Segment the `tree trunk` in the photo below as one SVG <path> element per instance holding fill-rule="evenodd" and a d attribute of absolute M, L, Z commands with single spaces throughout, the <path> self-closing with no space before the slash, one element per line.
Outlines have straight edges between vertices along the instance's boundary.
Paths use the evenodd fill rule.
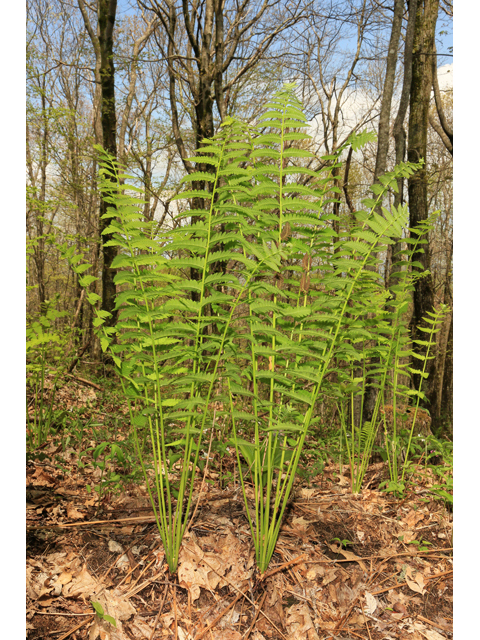
<path fill-rule="evenodd" d="M 117 0 L 99 0 L 98 7 L 99 40 L 101 56 L 101 66 L 100 73 L 101 77 L 102 95 L 101 115 L 102 125 L 103 146 L 115 159 L 117 156 L 116 132 L 115 91 L 114 81 L 115 77 L 113 58 L 113 32 L 115 21 L 117 4 Z M 102 310 L 107 311 L 113 315 L 105 322 L 109 326 L 113 326 L 116 321 L 115 304 L 116 288 L 114 282 L 114 272 L 110 267 L 117 253 L 117 247 L 109 246 L 103 246 L 102 295 Z M 101 217 L 107 212 L 107 203 L 102 199 L 100 205 L 100 235 L 103 245 L 110 239 L 109 235 L 101 235 L 110 223 Z"/>
<path fill-rule="evenodd" d="M 386 171 L 389 142 L 391 110 L 399 45 L 403 16 L 404 0 L 395 0 L 393 19 L 388 51 L 378 130 L 378 140 L 374 178 L 374 183 L 378 183 L 380 178 Z M 363 421 L 370 421 L 373 415 L 377 394 L 377 390 L 374 384 L 374 379 L 368 376 L 363 405 Z M 371 360 L 370 366 L 377 369 L 380 361 L 377 356 Z M 385 286 L 387 286 L 388 276 L 388 251 L 387 254 L 387 263 L 385 267 Z M 381 205 L 377 209 L 378 214 L 382 216 Z"/>
<path fill-rule="evenodd" d="M 384 174 L 386 169 L 390 132 L 390 127 L 391 107 L 395 81 L 395 77 L 399 45 L 403 16 L 404 4 L 404 0 L 395 0 L 392 27 L 387 57 L 387 61 L 380 114 L 378 132 L 378 141 L 374 177 L 374 181 L 378 183 L 378 178 Z"/>
<path fill-rule="evenodd" d="M 408 161 L 416 163 L 423 159 L 424 165 L 408 180 L 408 186 L 410 217 L 410 228 L 414 227 L 428 218 L 428 179 L 426 166 L 427 152 L 428 117 L 432 85 L 432 70 L 431 57 L 435 50 L 435 31 L 439 0 L 420 0 L 417 7 L 413 48 L 412 79 L 410 101 L 410 111 L 408 129 Z M 410 326 L 413 339 L 424 339 L 426 335 L 419 330 L 423 317 L 434 308 L 434 292 L 432 275 L 427 275 L 416 280 L 413 296 L 413 313 Z M 419 247 L 412 255 L 412 262 L 420 263 L 421 271 L 430 269 L 430 248 L 428 242 Z M 421 401 L 421 405 L 431 410 L 429 403 L 432 394 L 430 382 L 434 376 L 434 360 L 429 360 L 426 371 L 431 376 L 421 388 L 426 396 L 426 401 Z M 419 374 L 413 374 L 412 380 L 415 389 L 419 389 L 422 378 Z M 423 353 L 426 349 L 415 345 L 419 353 Z M 416 235 L 412 230 L 410 234 L 413 239 Z M 418 267 L 412 267 L 413 271 L 418 271 Z"/>

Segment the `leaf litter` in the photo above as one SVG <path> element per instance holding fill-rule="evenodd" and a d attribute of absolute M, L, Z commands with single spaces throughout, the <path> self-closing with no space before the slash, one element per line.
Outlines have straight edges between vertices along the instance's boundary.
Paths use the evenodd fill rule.
<path fill-rule="evenodd" d="M 439 640 L 452 637 L 453 593 L 452 515 L 439 501 L 428 500 L 428 492 L 420 485 L 400 502 L 377 490 L 374 482 L 358 496 L 350 494 L 348 477 L 340 473 L 339 465 L 330 465 L 306 487 L 299 483 L 284 521 L 271 565 L 264 577 L 258 575 L 248 525 L 238 487 L 223 489 L 214 473 L 201 498 L 196 518 L 182 543 L 177 576 L 169 576 L 145 487 L 131 486 L 119 495 L 100 498 L 86 490 L 92 476 L 77 470 L 78 452 L 71 450 L 68 457 L 72 472 L 66 473 L 45 462 L 30 461 L 27 466 L 27 638 L 34 640 L 58 633 L 57 638 L 100 640 L 147 639 L 208 640 L 325 640 L 332 638 Z M 115 620 L 116 626 L 96 615 L 91 602 L 99 603 L 105 614 Z M 426 552 L 411 542 L 430 542 Z M 371 473 L 381 477 L 382 471 L 377 463 Z"/>

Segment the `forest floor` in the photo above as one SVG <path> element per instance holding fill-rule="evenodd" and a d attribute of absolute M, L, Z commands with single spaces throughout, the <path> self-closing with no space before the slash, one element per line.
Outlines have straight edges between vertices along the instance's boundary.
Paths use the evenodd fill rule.
<path fill-rule="evenodd" d="M 258 574 L 241 492 L 233 478 L 226 487 L 214 464 L 208 465 L 202 489 L 202 474 L 198 474 L 195 494 L 200 497 L 193 524 L 183 539 L 177 575 L 170 576 L 145 486 L 132 483 L 119 493 L 100 496 L 86 487 L 98 483 L 101 470 L 90 465 L 78 468 L 79 446 L 69 447 L 52 437 L 43 450 L 46 458 L 27 462 L 27 639 L 42 638 L 104 640 L 162 639 L 189 640 L 318 640 L 341 639 L 385 640 L 397 638 L 437 640 L 453 637 L 453 517 L 443 503 L 432 498 L 429 470 L 421 467 L 401 501 L 377 489 L 389 473 L 384 463 L 370 464 L 361 494 L 351 495 L 349 469 L 332 463 L 307 483 L 298 480 L 268 571 L 263 577 Z M 96 615 L 91 603 L 100 603 L 104 612 L 115 620 L 116 626 Z M 232 451 L 222 459 L 223 468 L 235 467 Z M 62 455 L 62 465 L 53 463 L 59 451 Z"/>

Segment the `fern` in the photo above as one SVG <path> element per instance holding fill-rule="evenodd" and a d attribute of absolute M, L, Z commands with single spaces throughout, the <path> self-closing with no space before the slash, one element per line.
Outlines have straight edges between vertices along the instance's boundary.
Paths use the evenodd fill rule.
<path fill-rule="evenodd" d="M 353 398 L 362 384 L 351 373 L 375 353 L 383 358 L 377 377 L 379 386 L 386 386 L 385 368 L 394 362 L 399 371 L 401 355 L 406 348 L 404 331 L 389 334 L 387 318 L 372 324 L 370 316 L 385 305 L 385 295 L 376 270 L 378 253 L 401 236 L 408 214 L 405 207 L 377 212 L 386 191 L 415 170 L 415 165 L 401 164 L 375 188 L 375 198 L 367 199 L 348 232 L 335 233 L 329 206 L 335 191 L 331 173 L 340 166 L 340 156 L 348 144 L 356 149 L 370 139 L 370 134 L 355 135 L 334 155 L 326 158 L 326 169 L 320 174 L 298 164 L 311 159 L 313 154 L 297 145 L 310 139 L 305 132 L 307 123 L 293 85 L 287 85 L 269 101 L 255 128 L 229 117 L 191 160 L 199 169 L 182 180 L 185 190 L 175 197 L 190 201 L 191 209 L 177 215 L 173 228 L 159 232 L 153 223 L 143 221 L 142 204 L 121 168 L 101 148 L 100 190 L 112 207 L 107 211 L 109 243 L 120 248 L 112 268 L 116 269 L 118 323 L 115 328 L 105 326 L 106 315 L 98 310 L 95 322 L 103 350 L 110 351 L 127 397 L 137 450 L 171 573 L 176 571 L 181 541 L 189 522 L 193 493 L 193 484 L 205 430 L 213 427 L 217 415 L 231 422 L 239 470 L 244 457 L 254 486 L 254 515 L 247 509 L 259 570 L 264 574 L 269 564 L 292 488 L 306 434 L 315 420 L 315 409 L 323 394 L 335 391 L 327 381 L 329 373 L 335 372 Z M 173 487 L 168 471 L 178 457 L 174 450 L 181 450 L 179 483 Z M 373 426 L 364 425 L 360 434 L 362 447 L 372 441 Z M 400 294 L 393 306 L 401 318 L 403 300 Z M 223 402 L 223 410 L 212 412 L 212 399 Z M 300 183 L 302 176 L 315 177 L 310 188 Z M 247 504 L 246 480 L 241 473 L 244 498 Z M 152 470 L 148 460 L 146 442 L 150 442 Z"/>

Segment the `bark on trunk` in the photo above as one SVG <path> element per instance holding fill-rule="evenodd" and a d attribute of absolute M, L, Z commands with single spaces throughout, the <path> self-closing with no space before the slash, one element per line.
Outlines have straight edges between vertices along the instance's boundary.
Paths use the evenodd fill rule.
<path fill-rule="evenodd" d="M 117 4 L 117 0 L 99 0 L 98 10 L 99 39 L 101 58 L 101 66 L 100 71 L 102 92 L 101 117 L 102 125 L 103 147 L 115 158 L 117 157 L 115 95 L 115 73 L 113 59 L 113 32 L 115 21 Z M 100 236 L 102 240 L 103 263 L 102 278 L 102 309 L 113 315 L 105 322 L 109 326 L 113 326 L 116 321 L 115 305 L 116 287 L 114 283 L 114 272 L 110 267 L 117 253 L 117 247 L 104 246 L 111 236 L 102 234 L 109 224 L 109 220 L 105 220 L 101 217 L 107 212 L 107 205 L 102 198 L 100 206 Z"/>
<path fill-rule="evenodd" d="M 434 52 L 436 22 L 438 13 L 438 0 L 421 0 L 418 4 L 416 15 L 413 51 L 412 77 L 408 131 L 408 161 L 413 162 L 425 161 L 423 167 L 409 179 L 408 186 L 410 217 L 410 228 L 414 227 L 428 218 L 427 169 L 426 171 L 427 149 L 428 117 L 432 84 L 432 71 L 431 56 Z M 432 275 L 427 275 L 416 280 L 413 298 L 413 313 L 410 326 L 413 339 L 424 339 L 425 335 L 418 328 L 423 324 L 422 319 L 434 306 L 434 292 Z M 412 256 L 412 262 L 420 262 L 422 271 L 430 269 L 430 248 L 428 242 L 420 246 Z M 430 410 L 434 409 L 429 402 L 432 395 L 431 386 L 434 370 L 434 360 L 427 362 L 427 372 L 430 376 L 422 386 L 422 390 L 426 395 L 426 400 L 420 403 Z M 419 374 L 413 374 L 412 381 L 415 389 L 419 389 L 422 378 Z M 424 349 L 416 345 L 416 349 L 422 354 Z M 415 233 L 411 230 L 411 238 L 415 237 Z M 412 270 L 419 270 L 415 266 Z"/>

